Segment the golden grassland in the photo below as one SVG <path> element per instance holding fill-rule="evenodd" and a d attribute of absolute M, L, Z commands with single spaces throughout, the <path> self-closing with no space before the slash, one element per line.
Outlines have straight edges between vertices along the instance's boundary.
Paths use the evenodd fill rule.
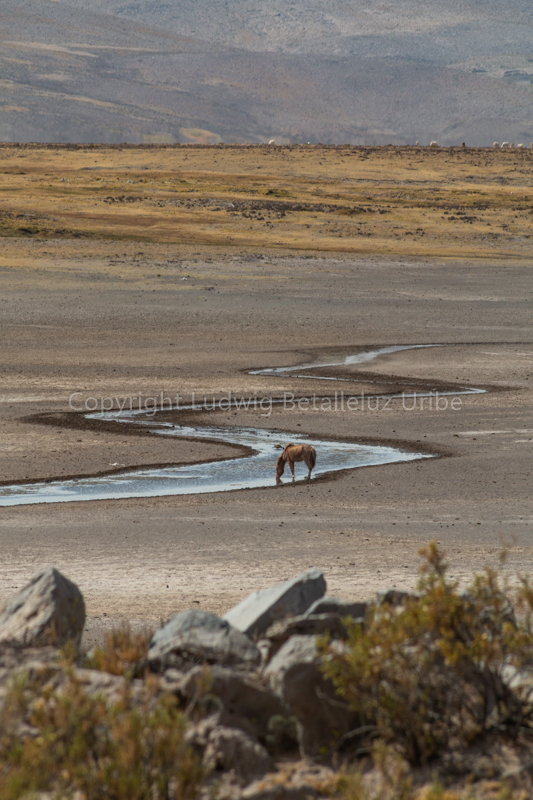
<path fill-rule="evenodd" d="M 458 148 L 315 146 L 136 146 L 0 145 L 0 237 L 59 238 L 82 237 L 211 246 L 410 256 L 487 257 L 530 257 L 533 211 L 533 150 L 510 150 Z"/>

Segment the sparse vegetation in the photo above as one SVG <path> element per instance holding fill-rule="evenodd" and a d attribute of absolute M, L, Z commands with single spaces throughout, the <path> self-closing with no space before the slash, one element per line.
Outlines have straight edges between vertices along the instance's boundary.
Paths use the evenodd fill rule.
<path fill-rule="evenodd" d="M 146 659 L 151 633 L 147 632 L 133 633 L 127 625 L 123 628 L 113 630 L 106 634 L 104 646 L 95 648 L 93 652 L 87 657 L 87 667 L 107 672 L 114 675 L 123 675 L 132 676 L 140 670 Z"/>
<path fill-rule="evenodd" d="M 330 774 L 320 792 L 334 800 L 527 800 L 533 789 L 529 775 L 533 738 L 533 585 L 522 575 L 512 585 L 505 573 L 505 551 L 499 568 L 475 576 L 465 592 L 448 575 L 448 566 L 436 542 L 424 548 L 418 591 L 413 594 L 391 591 L 369 605 L 365 620 L 343 620 L 349 634 L 347 640 L 319 640 L 323 671 L 358 716 L 358 728 L 340 737 L 330 754 L 339 772 Z M 108 633 L 104 646 L 93 651 L 81 669 L 72 643 L 62 649 L 59 662 L 44 660 L 40 666 L 15 670 L 2 697 L 0 721 L 0 797 L 4 800 L 29 800 L 45 791 L 54 800 L 194 800 L 202 787 L 217 796 L 217 772 L 207 776 L 199 754 L 210 749 L 204 732 L 217 723 L 213 719 L 226 708 L 223 697 L 213 692 L 211 669 L 201 672 L 194 695 L 164 690 L 169 684 L 146 669 L 149 632 L 134 634 L 128 627 Z M 277 759 L 295 759 L 295 718 L 272 715 L 260 739 Z M 222 751 L 209 763 L 226 765 Z M 284 780 L 282 768 L 274 775 L 280 786 Z"/>
<path fill-rule="evenodd" d="M 0 236 L 39 239 L 91 238 L 230 247 L 245 246 L 388 254 L 487 256 L 528 256 L 533 195 L 527 182 L 532 151 L 507 152 L 491 149 L 385 147 L 317 146 L 163 146 L 127 147 L 127 158 L 118 146 L 76 146 L 0 145 L 2 168 Z"/>
<path fill-rule="evenodd" d="M 531 795 L 530 790 L 514 786 L 507 780 L 490 780 L 474 783 L 468 776 L 466 780 L 456 782 L 453 787 L 446 787 L 440 779 L 433 777 L 428 780 L 418 780 L 416 785 L 409 767 L 394 749 L 379 742 L 372 750 L 372 757 L 375 768 L 371 773 L 360 767 L 342 772 L 337 777 L 334 790 L 330 794 L 334 800 L 529 800 Z"/>
<path fill-rule="evenodd" d="M 156 679 L 146 680 L 135 696 L 132 684 L 125 683 L 119 700 L 109 703 L 102 694 L 90 694 L 83 687 L 73 671 L 66 665 L 61 686 L 53 689 L 53 684 L 21 677 L 14 680 L 5 700 L 0 725 L 0 796 L 5 800 L 19 800 L 36 792 L 50 792 L 52 798 L 87 800 L 186 800 L 195 797 L 202 774 L 200 763 L 185 741 L 187 720 L 171 694 L 158 692 Z"/>
<path fill-rule="evenodd" d="M 533 634 L 532 625 L 533 589 L 527 578 L 521 578 L 515 599 L 522 616 L 517 623 L 506 580 L 498 572 L 489 569 L 475 577 L 467 592 L 459 592 L 456 583 L 447 578 L 447 563 L 434 542 L 422 552 L 424 559 L 418 594 L 405 597 L 400 605 L 384 604 L 371 607 L 364 625 L 351 623 L 346 647 L 340 649 L 322 642 L 326 673 L 334 682 L 339 692 L 360 715 L 363 746 L 370 747 L 371 741 L 378 738 L 394 746 L 413 765 L 423 764 L 453 751 L 463 752 L 474 743 L 490 737 L 501 737 L 512 742 L 531 745 L 533 741 L 533 710 L 530 702 L 511 686 L 511 677 L 530 667 L 533 655 Z"/>

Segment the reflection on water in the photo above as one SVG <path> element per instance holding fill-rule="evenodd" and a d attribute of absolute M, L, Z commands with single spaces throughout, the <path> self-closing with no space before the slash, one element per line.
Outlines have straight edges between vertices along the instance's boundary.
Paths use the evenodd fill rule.
<path fill-rule="evenodd" d="M 303 435 L 287 434 L 256 428 L 209 426 L 193 427 L 145 419 L 140 411 L 87 414 L 88 419 L 147 425 L 155 435 L 217 440 L 252 448 L 253 455 L 196 465 L 150 469 L 132 469 L 119 474 L 97 477 L 0 487 L 0 507 L 27 504 L 195 494 L 275 486 L 275 466 L 280 447 L 288 442 L 312 444 L 317 451 L 317 463 L 312 475 L 360 467 L 429 458 L 427 454 L 405 452 L 396 448 L 319 440 Z M 385 347 L 336 359 L 298 366 L 256 370 L 250 374 L 271 375 L 295 373 L 306 369 L 363 363 L 384 354 L 439 345 Z M 304 464 L 295 464 L 296 478 L 304 478 L 308 472 Z M 465 389 L 456 393 L 466 393 L 474 390 Z"/>

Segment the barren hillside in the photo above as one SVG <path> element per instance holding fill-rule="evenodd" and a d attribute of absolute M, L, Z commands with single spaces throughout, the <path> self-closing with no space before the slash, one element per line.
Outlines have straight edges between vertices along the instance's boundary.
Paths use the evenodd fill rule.
<path fill-rule="evenodd" d="M 107 0 L 3 0 L 0 12 L 0 141 L 117 142 L 259 142 L 264 141 L 380 144 L 439 141 L 445 143 L 491 144 L 494 139 L 528 143 L 533 140 L 532 87 L 533 78 L 532 45 L 533 10 L 522 0 L 506 3 L 448 0 L 438 4 L 421 1 L 347 3 L 343 0 L 301 2 L 245 0 L 163 2 Z"/>

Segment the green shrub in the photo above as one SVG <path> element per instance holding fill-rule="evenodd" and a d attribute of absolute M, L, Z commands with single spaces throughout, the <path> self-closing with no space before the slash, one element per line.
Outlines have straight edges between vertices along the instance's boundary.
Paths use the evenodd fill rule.
<path fill-rule="evenodd" d="M 361 716 L 361 730 L 399 747 L 401 753 L 412 764 L 424 763 L 447 749 L 461 749 L 492 731 L 511 738 L 533 723 L 531 709 L 502 679 L 502 669 L 507 666 L 522 667 L 533 662 L 533 643 L 532 626 L 533 590 L 527 579 L 520 578 L 520 586 L 514 598 L 524 612 L 520 624 L 516 622 L 508 586 L 499 572 L 487 569 L 484 574 L 476 576 L 466 593 L 458 593 L 457 584 L 447 579 L 447 566 L 437 545 L 433 543 L 420 553 L 424 556 L 418 594 L 407 597 L 400 606 L 372 604 L 363 625 L 351 623 L 345 648 L 321 641 L 325 674 L 332 679 L 339 693 Z"/>

